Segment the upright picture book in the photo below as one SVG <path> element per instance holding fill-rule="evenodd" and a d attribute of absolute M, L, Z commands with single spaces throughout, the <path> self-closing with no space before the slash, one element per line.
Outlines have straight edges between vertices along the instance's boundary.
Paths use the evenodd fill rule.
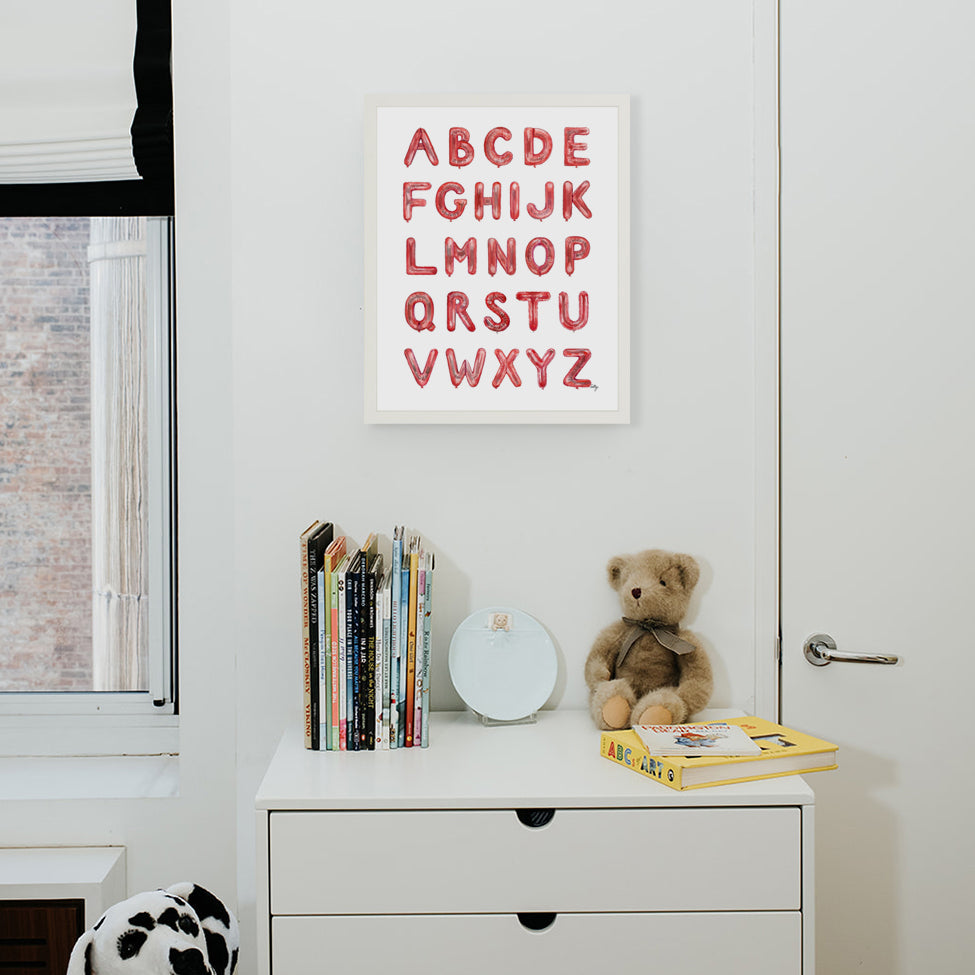
<path fill-rule="evenodd" d="M 325 551 L 333 539 L 334 527 L 332 523 L 315 520 L 299 537 L 299 551 L 301 582 L 303 662 L 304 718 L 305 745 L 309 748 L 318 748 L 320 741 L 320 708 L 321 704 L 319 674 L 320 652 L 319 611 L 319 570 L 323 564 Z"/>
<path fill-rule="evenodd" d="M 689 755 L 653 755 L 635 729 L 601 732 L 600 754 L 614 763 L 677 790 L 684 790 L 837 768 L 838 745 L 760 718 L 750 716 L 727 719 L 727 725 L 740 727 L 759 749 L 759 754 L 747 756 Z M 706 728 L 706 723 L 695 727 Z"/>

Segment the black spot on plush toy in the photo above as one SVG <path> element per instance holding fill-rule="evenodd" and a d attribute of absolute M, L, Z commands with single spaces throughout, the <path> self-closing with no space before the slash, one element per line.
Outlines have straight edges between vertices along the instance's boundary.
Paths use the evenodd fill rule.
<path fill-rule="evenodd" d="M 600 632 L 587 658 L 584 675 L 590 691 L 590 710 L 596 725 L 605 730 L 615 730 L 637 724 L 680 724 L 707 705 L 712 692 L 712 672 L 709 658 L 693 633 L 680 627 L 699 577 L 699 566 L 690 555 L 649 549 L 636 555 L 615 556 L 606 566 L 610 585 L 618 592 L 623 616 Z"/>
<path fill-rule="evenodd" d="M 79 938 L 72 951 L 66 975 L 233 975 L 236 969 L 239 949 L 239 932 L 237 920 L 221 901 L 206 889 L 191 883 L 180 883 L 168 888 L 138 894 L 110 908 L 93 927 Z"/>

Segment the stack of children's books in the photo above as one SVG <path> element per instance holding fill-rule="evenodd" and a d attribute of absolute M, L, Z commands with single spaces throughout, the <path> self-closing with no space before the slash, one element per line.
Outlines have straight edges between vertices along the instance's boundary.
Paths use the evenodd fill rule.
<path fill-rule="evenodd" d="M 407 539 L 403 527 L 395 527 L 390 545 L 373 532 L 360 547 L 345 535 L 336 535 L 333 523 L 316 521 L 300 534 L 300 553 L 305 747 L 316 750 L 374 750 L 428 746 L 432 592 L 435 560 L 417 534 Z"/>
<path fill-rule="evenodd" d="M 678 790 L 691 789 L 837 768 L 838 745 L 757 717 L 749 716 L 708 723 L 658 726 L 642 726 L 601 733 L 600 754 L 609 760 Z"/>

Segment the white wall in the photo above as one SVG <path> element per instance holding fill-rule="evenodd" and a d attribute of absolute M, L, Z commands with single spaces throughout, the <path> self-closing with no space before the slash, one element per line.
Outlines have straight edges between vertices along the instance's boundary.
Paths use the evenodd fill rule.
<path fill-rule="evenodd" d="M 582 663 L 593 637 L 619 613 L 603 569 L 612 554 L 656 546 L 692 552 L 704 569 L 689 621 L 712 652 L 716 674 L 715 705 L 755 706 L 756 585 L 755 224 L 752 0 L 704 0 L 693 5 L 627 0 L 604 10 L 578 0 L 496 3 L 483 12 L 443 2 L 344 4 L 174 0 L 174 49 L 177 143 L 180 465 L 181 798 L 169 800 L 8 804 L 3 810 L 5 844 L 125 843 L 132 891 L 188 876 L 224 893 L 237 885 L 243 933 L 242 975 L 254 972 L 254 791 L 283 728 L 299 719 L 297 532 L 315 517 L 329 518 L 356 539 L 402 522 L 421 532 L 439 557 L 432 703 L 440 709 L 459 706 L 446 672 L 446 651 L 454 626 L 479 605 L 511 603 L 537 616 L 551 631 L 563 668 L 551 706 L 583 706 Z M 632 99 L 632 423 L 624 426 L 367 427 L 362 423 L 363 95 L 369 91 L 629 92 Z"/>
<path fill-rule="evenodd" d="M 232 530 L 239 694 L 239 801 L 241 909 L 246 928 L 253 911 L 253 793 L 282 729 L 299 718 L 297 533 L 315 517 L 330 519 L 356 539 L 403 522 L 422 533 L 439 557 L 432 700 L 436 708 L 458 706 L 446 669 L 446 651 L 454 626 L 479 605 L 513 604 L 537 616 L 551 631 L 563 660 L 554 705 L 578 707 L 586 702 L 581 666 L 594 635 L 619 613 L 603 569 L 610 555 L 655 546 L 692 552 L 704 571 L 691 622 L 713 654 L 717 679 L 714 703 L 751 709 L 754 700 L 755 588 L 755 441 L 752 0 L 717 0 L 689 5 L 638 1 L 613 4 L 611 17 L 583 2 L 499 2 L 483 10 L 444 2 L 343 4 L 237 2 L 232 15 L 233 442 L 234 492 L 224 523 Z M 626 426 L 366 427 L 363 422 L 363 96 L 369 92 L 466 91 L 622 91 L 632 96 L 632 422 Z"/>

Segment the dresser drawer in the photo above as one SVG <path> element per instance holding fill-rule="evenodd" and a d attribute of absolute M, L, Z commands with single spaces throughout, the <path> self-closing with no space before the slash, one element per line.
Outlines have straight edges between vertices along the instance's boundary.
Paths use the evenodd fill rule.
<path fill-rule="evenodd" d="M 395 968 L 397 975 L 422 975 L 459 970 L 468 975 L 532 975 L 552 971 L 708 971 L 754 975 L 801 975 L 801 916 L 797 913 L 766 913 L 630 914 L 559 914 L 545 930 L 532 930 L 522 925 L 517 915 L 443 915 L 356 917 L 276 917 L 272 923 L 271 975 L 321 975 L 332 970 L 353 973 Z"/>
<path fill-rule="evenodd" d="M 435 811 L 277 812 L 270 814 L 270 914 L 275 915 L 343 914 L 688 911 L 789 911 L 801 908 L 800 811 L 796 806 L 757 808 L 559 809 L 549 823 L 537 828 L 526 827 L 512 810 Z"/>

